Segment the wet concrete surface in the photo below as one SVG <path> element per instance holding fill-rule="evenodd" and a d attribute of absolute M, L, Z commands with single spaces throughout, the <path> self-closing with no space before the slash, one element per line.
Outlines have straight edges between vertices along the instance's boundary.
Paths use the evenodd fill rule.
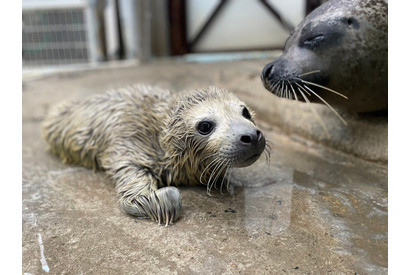
<path fill-rule="evenodd" d="M 40 124 L 49 106 L 62 100 L 81 97 L 103 92 L 109 88 L 139 82 L 157 85 L 175 90 L 215 85 L 233 90 L 251 106 L 269 108 L 265 97 L 255 97 L 263 88 L 259 81 L 259 71 L 268 60 L 256 60 L 205 64 L 165 62 L 118 69 L 109 69 L 60 74 L 23 82 L 23 181 L 22 186 L 23 222 L 22 272 L 32 274 L 278 274 L 387 274 L 387 219 L 388 215 L 387 192 L 387 164 L 383 161 L 370 161 L 354 156 L 347 151 L 329 147 L 285 129 L 256 108 L 259 124 L 272 148 L 270 162 L 263 158 L 250 167 L 232 170 L 230 190 L 215 190 L 208 197 L 205 186 L 180 187 L 183 204 L 182 216 L 172 227 L 159 226 L 148 220 L 136 219 L 123 213 L 118 209 L 113 185 L 102 172 L 60 163 L 59 159 L 45 150 L 46 144 L 41 138 Z M 376 148 L 375 151 L 384 152 L 384 148 Z"/>

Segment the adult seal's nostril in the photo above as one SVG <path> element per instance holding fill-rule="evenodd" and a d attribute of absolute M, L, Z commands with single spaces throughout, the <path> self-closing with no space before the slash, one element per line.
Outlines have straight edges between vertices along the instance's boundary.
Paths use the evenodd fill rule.
<path fill-rule="evenodd" d="M 274 70 L 273 62 L 268 64 L 264 67 L 264 68 L 261 75 L 261 79 L 263 80 L 269 78 L 270 73 L 271 75 L 272 70 Z"/>

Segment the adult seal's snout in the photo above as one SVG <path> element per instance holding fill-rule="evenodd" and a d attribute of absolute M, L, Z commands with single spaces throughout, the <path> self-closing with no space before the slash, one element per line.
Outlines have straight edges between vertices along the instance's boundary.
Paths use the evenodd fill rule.
<path fill-rule="evenodd" d="M 363 113 L 387 110 L 388 96 L 387 78 L 388 66 L 388 24 L 387 17 L 388 5 L 386 0 L 329 0 L 308 15 L 295 29 L 287 40 L 282 54 L 279 58 L 265 66 L 261 73 L 261 79 L 266 89 L 278 96 L 290 99 L 328 104 L 340 110 L 356 113 Z"/>

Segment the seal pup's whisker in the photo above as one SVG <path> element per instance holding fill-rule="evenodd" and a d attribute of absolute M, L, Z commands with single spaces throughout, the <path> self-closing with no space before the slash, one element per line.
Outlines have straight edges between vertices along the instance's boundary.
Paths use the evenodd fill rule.
<path fill-rule="evenodd" d="M 231 166 L 230 164 L 227 168 L 225 176 L 224 174 L 224 178 L 226 178 L 226 174 L 227 174 L 228 178 L 227 176 L 226 187 L 227 191 L 230 192 L 229 188 L 230 186 L 230 182 L 232 173 L 231 169 L 230 171 Z"/>
<path fill-rule="evenodd" d="M 201 173 L 200 178 L 200 183 L 205 184 L 203 185 L 207 184 L 207 182 L 203 182 L 202 179 L 203 176 L 209 171 L 210 171 L 211 167 L 218 164 L 219 160 L 220 159 L 216 158 L 212 160 L 204 169 Z M 207 157 L 207 158 L 211 156 L 213 156 L 217 154 L 213 154 Z"/>
<path fill-rule="evenodd" d="M 209 163 L 201 173 L 200 178 L 200 183 L 208 186 L 209 178 L 207 180 L 205 181 L 203 181 L 203 176 L 208 175 L 208 177 L 210 177 L 210 176 L 212 172 L 210 171 L 214 171 L 213 167 L 217 166 L 219 162 L 219 159 L 217 158 L 215 159 Z"/>
<path fill-rule="evenodd" d="M 312 85 L 323 89 L 324 89 L 342 97 L 346 99 L 348 99 L 348 97 L 343 94 L 336 91 L 325 86 L 320 85 L 313 82 L 308 81 L 301 79 L 297 79 L 306 84 Z M 310 88 L 309 90 L 311 91 Z M 306 88 L 306 85 L 305 86 Z"/>
<path fill-rule="evenodd" d="M 270 142 L 271 144 L 271 142 L 267 140 L 266 143 L 264 151 L 265 156 L 267 164 L 268 163 L 270 163 L 271 149 Z"/>
<path fill-rule="evenodd" d="M 215 171 L 217 171 L 213 177 L 212 183 L 209 189 L 210 190 L 212 190 L 212 188 L 214 185 L 216 189 L 216 183 L 217 183 L 222 172 L 226 168 L 225 163 L 226 162 L 228 162 L 228 160 L 223 160 L 219 163 L 221 164 L 215 168 Z M 222 182 L 221 183 L 222 185 Z"/>
<path fill-rule="evenodd" d="M 218 162 L 218 164 L 215 168 L 211 174 L 211 175 L 208 181 L 207 188 L 207 192 L 210 196 L 210 192 L 218 179 L 220 174 L 222 171 L 224 167 L 224 160 Z M 211 181 L 211 185 L 210 183 Z"/>
<path fill-rule="evenodd" d="M 225 170 L 225 172 L 221 180 L 220 189 L 220 194 L 224 194 L 223 193 L 222 189 L 223 191 L 224 181 L 225 179 L 227 174 L 230 167 L 230 161 L 228 160 L 226 160 L 223 168 L 221 169 L 224 170 Z M 226 185 L 229 185 L 229 181 L 228 182 L 227 180 Z"/>
<path fill-rule="evenodd" d="M 314 94 L 317 98 L 318 98 L 327 106 L 331 109 L 342 122 L 343 123 L 346 125 L 347 125 L 347 123 L 339 113 L 325 100 L 316 93 L 311 89 L 308 86 L 304 85 L 304 87 Z"/>
<path fill-rule="evenodd" d="M 298 85 L 298 90 L 304 99 L 305 101 L 308 105 L 313 114 L 319 122 L 325 133 L 328 138 L 330 138 L 330 135 L 326 126 L 323 121 L 320 117 L 319 115 L 313 107 L 313 106 L 309 100 L 303 92 L 302 90 L 306 91 L 300 84 L 296 83 L 297 87 Z"/>
<path fill-rule="evenodd" d="M 231 164 L 230 160 L 226 159 L 224 162 L 224 164 L 222 168 L 221 167 L 221 172 L 224 172 L 222 178 L 221 177 L 220 193 L 223 194 L 222 190 L 224 183 L 225 178 L 228 171 L 230 167 L 230 162 Z M 219 179 L 219 174 L 218 177 Z"/>
<path fill-rule="evenodd" d="M 202 163 L 209 158 L 216 156 L 217 156 L 217 153 L 212 153 L 214 154 L 211 154 L 202 159 L 197 163 L 201 164 Z M 214 161 L 217 159 L 212 160 Z"/>
<path fill-rule="evenodd" d="M 223 194 L 222 190 L 223 186 L 223 185 L 228 184 L 230 183 L 228 182 L 225 183 L 226 176 L 231 166 L 231 162 L 228 160 L 226 160 L 224 164 L 224 166 L 222 170 L 223 171 L 224 171 L 223 175 L 221 179 L 220 193 Z"/>

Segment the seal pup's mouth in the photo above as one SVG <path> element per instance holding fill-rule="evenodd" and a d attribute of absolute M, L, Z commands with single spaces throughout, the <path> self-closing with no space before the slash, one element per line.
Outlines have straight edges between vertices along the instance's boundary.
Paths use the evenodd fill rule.
<path fill-rule="evenodd" d="M 245 167 L 250 165 L 257 161 L 261 155 L 265 150 L 266 145 L 266 141 L 264 136 L 261 131 L 257 130 L 255 133 L 244 135 L 240 138 L 240 141 L 236 145 L 236 152 L 232 156 L 232 167 Z"/>
<path fill-rule="evenodd" d="M 234 149 L 230 148 L 225 151 L 219 152 L 218 156 L 209 163 L 202 172 L 200 178 L 200 183 L 207 185 L 207 192 L 210 196 L 211 189 L 218 183 L 220 183 L 220 189 L 221 193 L 225 180 L 226 188 L 229 189 L 229 182 L 230 174 L 229 172 L 230 168 L 240 168 L 249 166 L 258 160 L 263 153 L 265 154 L 267 162 L 269 162 L 270 156 L 270 145 L 266 141 L 262 133 L 257 129 L 257 139 L 252 138 L 252 141 L 245 140 L 240 143 L 235 144 Z"/>
<path fill-rule="evenodd" d="M 264 145 L 259 148 L 261 149 L 258 149 L 257 153 L 245 154 L 241 154 L 240 156 L 236 157 L 234 161 L 232 161 L 232 163 L 231 167 L 237 167 L 237 168 L 249 166 L 251 165 L 259 159 L 264 152 L 265 152 L 267 159 L 269 159 L 269 151 L 266 147 L 265 149 L 265 143 Z"/>
<path fill-rule="evenodd" d="M 253 155 L 244 161 L 247 163 L 251 163 L 251 164 L 258 160 L 261 155 L 262 154 L 255 154 Z"/>
<path fill-rule="evenodd" d="M 259 159 L 262 154 L 263 153 L 258 153 L 260 154 L 256 154 L 249 156 L 251 157 L 248 157 L 243 161 L 236 165 L 234 166 L 237 167 L 246 167 L 251 165 Z"/>

